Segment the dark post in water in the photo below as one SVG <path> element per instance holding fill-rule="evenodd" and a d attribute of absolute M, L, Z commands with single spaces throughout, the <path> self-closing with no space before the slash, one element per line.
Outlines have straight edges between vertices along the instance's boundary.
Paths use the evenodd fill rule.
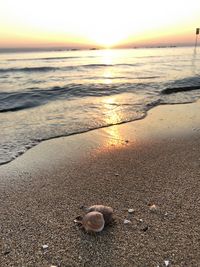
<path fill-rule="evenodd" d="M 196 50 L 198 36 L 200 31 L 200 28 L 196 28 L 196 35 L 195 48 Z"/>

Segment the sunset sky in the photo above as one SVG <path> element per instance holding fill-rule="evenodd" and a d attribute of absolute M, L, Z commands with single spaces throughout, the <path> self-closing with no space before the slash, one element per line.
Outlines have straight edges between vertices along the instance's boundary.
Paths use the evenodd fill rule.
<path fill-rule="evenodd" d="M 49 47 L 54 46 L 77 47 L 93 46 L 108 47 L 117 46 L 132 47 L 136 45 L 182 44 L 194 43 L 195 33 L 195 28 L 200 26 L 200 0 L 169 0 L 165 1 L 159 0 L 61 0 L 0 0 L 0 47 Z"/>

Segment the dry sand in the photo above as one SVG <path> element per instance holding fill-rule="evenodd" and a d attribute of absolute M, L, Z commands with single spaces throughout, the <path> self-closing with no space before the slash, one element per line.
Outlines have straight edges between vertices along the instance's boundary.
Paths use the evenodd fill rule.
<path fill-rule="evenodd" d="M 151 110 L 145 119 L 131 123 L 106 128 L 74 136 L 44 142 L 29 151 L 11 163 L 0 167 L 0 227 L 1 231 L 0 256 L 0 267 L 14 266 L 18 267 L 25 266 L 43 267 L 52 266 L 143 266 L 166 266 L 169 260 L 169 266 L 200 266 L 200 115 L 200 102 L 192 104 L 167 106 L 161 106 Z M 73 221 L 76 216 L 82 213 L 79 207 L 82 205 L 105 204 L 113 207 L 116 215 L 115 223 L 103 230 L 100 234 L 89 235 L 80 230 Z M 129 207 L 135 210 L 131 218 L 131 224 L 124 225 L 123 221 L 127 218 Z M 157 209 L 154 213 L 149 210 L 149 204 L 155 204 Z M 43 249 L 41 245 L 48 245 L 48 249 Z"/>

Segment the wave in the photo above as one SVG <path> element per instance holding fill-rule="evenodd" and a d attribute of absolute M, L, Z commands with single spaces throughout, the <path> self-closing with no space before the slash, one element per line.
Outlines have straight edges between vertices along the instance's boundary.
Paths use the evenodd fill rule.
<path fill-rule="evenodd" d="M 26 67 L 24 68 L 6 68 L 0 69 L 0 73 L 16 72 L 43 72 L 54 71 L 60 68 L 50 67 Z"/>
<path fill-rule="evenodd" d="M 131 84 L 133 83 L 108 84 L 104 84 L 98 83 L 100 84 L 71 84 L 61 87 L 57 86 L 50 88 L 46 89 L 36 88 L 30 88 L 26 90 L 19 92 L 0 92 L 0 112 L 16 111 L 43 105 L 51 101 L 63 99 L 68 99 L 84 97 L 96 97 L 107 96 L 129 92 L 133 92 L 135 90 L 144 90 L 146 84 L 140 83 Z"/>
<path fill-rule="evenodd" d="M 137 77 L 132 79 L 153 79 L 160 78 L 160 76 L 139 76 Z"/>
<path fill-rule="evenodd" d="M 193 90 L 198 90 L 200 89 L 200 85 L 196 86 L 191 86 L 179 87 L 167 88 L 163 90 L 162 91 L 161 93 L 166 95 L 180 92 L 192 91 Z"/>
<path fill-rule="evenodd" d="M 65 71 L 74 69 L 79 70 L 77 69 L 91 68 L 95 68 L 110 67 L 125 66 L 123 67 L 130 66 L 136 66 L 139 64 L 89 64 L 85 65 L 70 66 L 58 67 L 45 67 L 47 66 L 39 67 L 33 67 L 15 68 L 4 68 L 0 69 L 0 73 L 18 72 L 23 72 L 27 73 L 36 72 L 41 72 L 58 71 L 56 70 Z"/>
<path fill-rule="evenodd" d="M 93 97 L 99 97 L 115 95 L 123 93 L 137 93 L 142 91 L 146 94 L 151 95 L 168 95 L 174 93 L 187 91 L 196 90 L 200 89 L 200 85 L 195 85 L 181 86 L 187 81 L 185 79 L 175 81 L 174 84 L 180 84 L 180 87 L 168 87 L 161 91 L 156 82 L 136 82 L 137 83 L 129 82 L 123 83 L 123 82 L 111 84 L 99 83 L 80 84 L 74 83 L 63 86 L 55 86 L 48 88 L 42 88 L 36 87 L 28 88 L 22 91 L 6 92 L 0 92 L 0 113 L 12 111 L 16 111 L 35 107 L 40 106 L 52 101 L 61 100 L 69 100 L 74 98 Z M 158 76 L 142 77 L 141 75 L 140 79 L 147 79 L 155 78 Z M 186 79 L 191 81 L 191 77 Z M 155 88 L 152 90 L 149 88 Z"/>
<path fill-rule="evenodd" d="M 62 56 L 64 57 L 60 56 L 62 57 L 51 57 L 35 58 L 15 58 L 7 59 L 6 61 L 12 62 L 13 61 L 43 61 L 43 60 L 48 61 L 61 60 L 68 59 L 72 59 L 85 58 L 83 59 L 89 58 L 93 58 L 96 56 L 83 56 L 85 57 L 81 56 Z"/>
<path fill-rule="evenodd" d="M 183 92 L 191 91 L 195 90 L 199 90 L 200 88 L 200 75 L 195 75 L 197 76 L 192 76 L 186 77 L 182 79 L 178 79 L 174 81 L 169 82 L 165 84 L 166 86 L 166 88 L 160 92 L 164 95 L 169 95 L 174 93 Z"/>
<path fill-rule="evenodd" d="M 111 77 L 113 76 L 108 76 L 104 77 L 100 76 L 94 76 L 92 77 L 87 77 L 87 80 L 95 80 L 99 79 L 104 80 L 102 79 L 115 80 L 124 79 L 128 81 L 129 80 L 144 80 L 153 79 L 160 78 L 160 76 L 143 76 L 133 77 L 119 76 Z"/>
<path fill-rule="evenodd" d="M 22 59 L 24 58 L 14 59 L 8 59 L 5 61 L 12 61 L 10 62 L 15 61 L 41 61 L 43 60 L 48 61 L 59 60 L 68 59 L 81 58 L 78 56 L 65 56 L 63 57 L 54 57 L 38 58 L 26 58 Z"/>
<path fill-rule="evenodd" d="M 117 66 L 124 67 L 134 67 L 139 66 L 142 64 L 140 63 L 131 64 L 123 63 L 118 63 L 114 64 L 93 64 L 81 65 L 78 67 L 90 68 L 94 68 L 109 67 L 119 67 Z"/>

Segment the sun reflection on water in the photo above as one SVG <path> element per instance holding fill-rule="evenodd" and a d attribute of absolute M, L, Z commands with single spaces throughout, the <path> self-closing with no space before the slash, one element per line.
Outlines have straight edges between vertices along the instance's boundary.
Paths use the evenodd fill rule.
<path fill-rule="evenodd" d="M 122 102 L 121 96 L 117 95 L 119 96 L 115 96 L 105 97 L 102 102 L 102 113 L 104 117 L 105 124 L 108 125 L 114 125 L 119 123 L 123 120 L 122 119 L 123 114 L 122 114 L 120 109 L 121 105 L 120 103 Z M 110 49 L 106 49 L 101 51 L 101 63 L 106 66 L 102 69 L 101 78 L 102 76 L 102 81 L 103 83 L 108 85 L 112 84 L 117 73 L 116 72 L 116 68 L 112 68 L 115 64 L 120 62 L 120 53 L 119 53 L 115 50 Z M 115 147 L 113 148 L 124 146 L 122 145 L 126 144 L 125 140 L 120 132 L 119 127 L 117 126 L 111 126 L 113 127 L 108 127 L 104 129 L 106 136 L 105 147 Z"/>
<path fill-rule="evenodd" d="M 117 104 L 116 97 L 109 97 L 103 100 L 103 105 L 105 118 L 105 122 L 109 125 L 115 124 L 120 122 L 121 120 L 119 108 L 119 105 Z"/>
<path fill-rule="evenodd" d="M 103 80 L 105 84 L 110 84 L 114 81 L 112 79 L 113 77 L 113 72 L 112 74 L 111 70 L 107 70 L 103 73 L 102 77 L 103 75 Z"/>
<path fill-rule="evenodd" d="M 114 63 L 114 60 L 117 56 L 118 58 L 118 55 L 115 50 L 109 49 L 104 49 L 106 50 L 101 50 L 101 58 L 102 64 L 111 65 Z"/>
<path fill-rule="evenodd" d="M 102 69 L 102 77 L 103 83 L 107 84 L 111 84 L 113 81 L 114 74 L 114 70 L 112 66 L 113 64 L 114 66 L 117 57 L 118 57 L 115 51 L 108 49 L 104 50 L 103 49 L 101 56 L 101 63 L 105 65 L 106 65 L 105 68 Z"/>

